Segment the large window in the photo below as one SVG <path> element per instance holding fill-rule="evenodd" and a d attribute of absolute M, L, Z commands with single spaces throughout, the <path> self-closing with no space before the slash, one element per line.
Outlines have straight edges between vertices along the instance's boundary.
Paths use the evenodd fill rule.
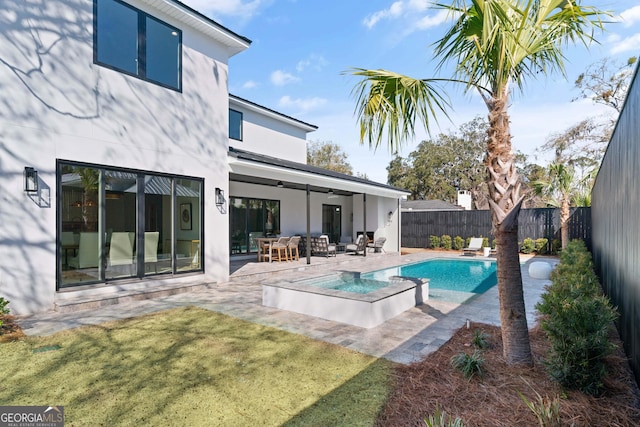
<path fill-rule="evenodd" d="M 229 112 L 229 137 L 238 140 L 242 140 L 243 113 L 230 109 Z"/>
<path fill-rule="evenodd" d="M 58 241 L 58 283 L 60 287 L 161 274 L 173 274 L 202 270 L 201 254 L 202 228 L 202 179 L 178 177 L 89 165 L 81 165 L 59 160 L 57 177 L 58 187 L 59 236 Z"/>
<path fill-rule="evenodd" d="M 181 90 L 181 31 L 143 12 L 117 0 L 94 0 L 94 62 L 101 65 L 177 90 Z"/>
<path fill-rule="evenodd" d="M 258 248 L 256 238 L 275 236 L 280 234 L 280 200 L 268 200 L 248 198 L 230 197 L 230 254 L 238 254 L 256 252 Z"/>

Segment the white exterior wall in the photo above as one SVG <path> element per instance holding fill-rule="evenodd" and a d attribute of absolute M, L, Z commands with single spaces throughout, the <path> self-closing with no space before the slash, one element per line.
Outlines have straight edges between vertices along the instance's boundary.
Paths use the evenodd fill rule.
<path fill-rule="evenodd" d="M 93 64 L 93 2 L 89 0 L 44 1 L 28 0 L 3 0 L 0 12 L 0 167 L 0 278 L 0 295 L 10 300 L 13 313 L 20 314 L 52 309 L 56 283 L 56 159 L 67 160 L 204 178 L 204 264 L 206 273 L 201 280 L 222 281 L 228 279 L 228 216 L 217 210 L 214 201 L 214 187 L 221 187 L 229 195 L 227 155 L 228 129 L 227 49 L 184 25 L 135 1 L 128 3 L 182 30 L 182 93 L 178 92 Z M 39 174 L 41 190 L 37 198 L 23 192 L 23 171 L 25 166 L 35 167 Z"/>
<path fill-rule="evenodd" d="M 258 113 L 252 107 L 247 108 L 246 104 L 230 99 L 229 108 L 243 113 L 242 141 L 229 138 L 229 145 L 235 148 L 277 158 L 307 164 L 307 157 L 306 135 L 309 130 L 305 130 L 298 126 L 284 122 L 282 117 L 277 118 L 271 117 L 266 112 Z"/>
<path fill-rule="evenodd" d="M 361 231 L 374 231 L 374 238 L 384 237 L 387 239 L 384 245 L 384 250 L 388 252 L 398 252 L 400 235 L 399 230 L 399 215 L 397 199 L 386 198 L 372 195 L 367 195 L 366 204 L 366 218 L 367 230 L 363 230 L 363 195 L 354 195 L 353 200 L 353 225 L 354 235 Z M 388 212 L 392 212 L 391 218 L 389 218 Z"/>

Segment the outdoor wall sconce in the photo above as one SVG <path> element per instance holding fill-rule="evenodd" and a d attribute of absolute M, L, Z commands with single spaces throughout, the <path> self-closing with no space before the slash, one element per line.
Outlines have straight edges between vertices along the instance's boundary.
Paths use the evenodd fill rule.
<path fill-rule="evenodd" d="M 221 189 L 216 187 L 215 190 L 215 204 L 218 206 L 220 206 L 224 205 L 225 201 L 224 196 L 224 191 Z"/>
<path fill-rule="evenodd" d="M 283 188 L 284 186 L 283 182 L 281 181 L 280 180 L 277 184 L 278 189 L 279 188 Z"/>
<path fill-rule="evenodd" d="M 394 212 L 390 211 L 388 213 L 388 219 L 391 220 L 393 215 L 393 213 Z"/>
<path fill-rule="evenodd" d="M 333 196 L 334 194 L 333 188 L 332 190 L 331 188 L 328 192 L 329 197 L 330 196 Z"/>
<path fill-rule="evenodd" d="M 24 172 L 24 192 L 38 192 L 38 171 L 31 167 L 25 167 Z"/>

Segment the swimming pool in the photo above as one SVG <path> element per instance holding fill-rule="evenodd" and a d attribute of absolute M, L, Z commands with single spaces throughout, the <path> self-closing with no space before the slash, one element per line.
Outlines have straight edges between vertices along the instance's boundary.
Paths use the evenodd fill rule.
<path fill-rule="evenodd" d="M 406 265 L 394 267 L 361 274 L 362 279 L 378 281 L 384 281 L 393 276 L 424 278 L 429 278 L 429 298 L 461 303 L 476 295 L 481 294 L 497 284 L 496 263 L 490 260 L 442 259 L 434 259 Z"/>

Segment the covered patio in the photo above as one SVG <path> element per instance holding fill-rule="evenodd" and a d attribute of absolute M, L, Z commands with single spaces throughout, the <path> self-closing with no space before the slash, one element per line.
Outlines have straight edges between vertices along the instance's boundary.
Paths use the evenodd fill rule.
<path fill-rule="evenodd" d="M 400 200 L 408 194 L 406 190 L 313 166 L 230 148 L 229 153 L 230 180 L 229 187 L 229 208 L 230 226 L 229 237 L 231 264 L 238 258 L 256 258 L 258 247 L 257 238 L 281 236 L 301 236 L 303 241 L 309 242 L 313 236 L 327 235 L 331 244 L 348 244 L 356 241 L 358 235 L 365 233 L 370 240 L 382 237 L 386 239 L 383 250 L 387 252 L 400 252 Z M 308 251 L 303 251 L 306 264 L 310 264 L 312 259 L 320 259 Z"/>

